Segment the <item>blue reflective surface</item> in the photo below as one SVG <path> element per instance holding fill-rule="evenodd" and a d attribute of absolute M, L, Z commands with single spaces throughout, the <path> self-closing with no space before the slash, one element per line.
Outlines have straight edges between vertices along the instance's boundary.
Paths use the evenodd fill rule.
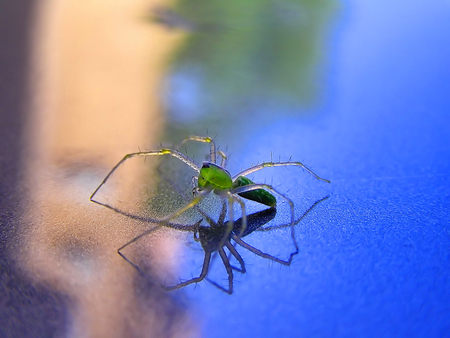
<path fill-rule="evenodd" d="M 211 134 L 218 134 L 219 143 L 229 145 L 231 171 L 258 161 L 269 160 L 270 154 L 302 161 L 333 182 L 329 187 L 306 178 L 303 182 L 285 181 L 283 171 L 271 171 L 267 178 L 286 190 L 299 206 L 304 206 L 308 197 L 331 195 L 321 204 L 296 228 L 300 251 L 290 268 L 280 267 L 252 255 L 243 256 L 249 266 L 247 275 L 239 276 L 235 286 L 235 294 L 231 297 L 208 285 L 184 290 L 198 309 L 206 337 L 222 337 L 251 335 L 260 337 L 287 336 L 429 336 L 440 337 L 450 334 L 450 292 L 448 288 L 450 261 L 449 211 L 450 203 L 450 101 L 448 97 L 450 90 L 450 3 L 443 1 L 429 3 L 421 1 L 377 2 L 364 1 L 343 4 L 326 49 L 327 75 L 319 79 L 322 100 L 310 107 L 280 103 L 245 106 L 239 123 L 235 119 L 226 126 L 205 125 L 190 126 L 199 134 L 205 126 Z M 227 121 L 224 110 L 222 120 Z"/>
<path fill-rule="evenodd" d="M 294 227 L 299 250 L 289 268 L 237 247 L 248 270 L 246 274 L 235 273 L 234 294 L 228 295 L 207 281 L 167 293 L 140 275 L 117 254 L 117 248 L 149 228 L 149 222 L 138 223 L 88 201 L 89 196 L 115 162 L 114 147 L 135 142 L 116 133 L 126 126 L 114 126 L 110 135 L 115 145 L 100 151 L 87 141 L 79 148 L 59 148 L 57 161 L 38 161 L 32 172 L 43 170 L 44 186 L 27 184 L 25 169 L 29 154 L 25 150 L 26 119 L 33 109 L 27 106 L 27 57 L 31 58 L 26 34 L 22 31 L 23 15 L 11 16 L 17 40 L 6 36 L 0 42 L 5 60 L 0 104 L 2 108 L 1 150 L 0 313 L 0 336 L 70 336 L 133 335 L 175 336 L 202 333 L 204 337 L 384 337 L 388 336 L 439 337 L 450 336 L 450 212 L 450 98 L 450 1 L 351 1 L 233 2 L 189 0 L 176 2 L 173 9 L 159 9 L 159 22 L 139 22 L 159 38 L 173 34 L 163 24 L 188 33 L 176 53 L 169 57 L 170 70 L 160 88 L 164 105 L 166 131 L 158 124 L 159 102 L 153 102 L 154 130 L 165 134 L 161 141 L 175 144 L 189 134 L 216 136 L 217 143 L 229 156 L 228 170 L 233 174 L 260 161 L 287 160 L 301 161 L 332 184 L 321 183 L 299 168 L 267 168 L 251 175 L 253 181 L 269 183 L 294 200 L 296 219 L 317 201 L 328 196 Z M 150 279 L 170 274 L 178 268 L 176 257 L 185 255 L 188 278 L 198 275 L 204 254 L 198 242 L 191 255 L 179 249 L 177 239 L 187 233 L 173 230 L 174 236 L 148 238 L 131 254 L 150 268 Z M 124 173 L 139 194 L 135 200 L 106 189 L 105 196 L 161 217 L 185 202 L 166 186 L 153 196 L 149 188 L 157 189 L 155 171 L 146 171 L 148 182 L 135 184 L 137 175 Z M 293 250 L 290 232 L 254 232 L 243 239 L 264 252 L 285 257 Z M 221 285 L 227 285 L 227 275 L 216 256 L 209 278 Z M 179 173 L 173 168 L 164 172 L 171 179 L 187 179 L 183 187 L 191 198 L 191 172 Z M 75 117 L 63 103 L 78 105 L 84 93 L 62 101 L 58 117 Z M 285 202 L 279 202 L 273 226 L 290 220 Z M 23 191 L 45 189 L 49 184 L 57 189 L 40 200 Z M 95 119 L 105 123 L 87 130 L 108 130 L 106 118 Z M 198 164 L 205 159 L 206 147 L 194 157 Z M 154 166 L 149 158 L 136 164 Z M 33 11 L 23 2 L 26 18 Z M 132 144 L 130 152 L 148 145 Z M 54 126 L 68 126 L 78 117 Z M 249 202 L 248 214 L 258 209 Z M 46 155 L 55 149 L 39 148 Z M 17 11 L 11 2 L 8 13 Z M 159 197 L 149 202 L 149 196 Z"/>

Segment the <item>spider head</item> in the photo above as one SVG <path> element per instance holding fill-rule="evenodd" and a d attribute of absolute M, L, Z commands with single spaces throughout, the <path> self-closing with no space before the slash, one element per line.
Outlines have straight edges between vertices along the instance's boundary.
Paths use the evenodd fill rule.
<path fill-rule="evenodd" d="M 202 190 L 206 188 L 222 190 L 226 190 L 231 189 L 233 183 L 229 172 L 220 166 L 214 163 L 210 162 L 204 162 L 200 171 L 198 178 L 198 189 Z"/>

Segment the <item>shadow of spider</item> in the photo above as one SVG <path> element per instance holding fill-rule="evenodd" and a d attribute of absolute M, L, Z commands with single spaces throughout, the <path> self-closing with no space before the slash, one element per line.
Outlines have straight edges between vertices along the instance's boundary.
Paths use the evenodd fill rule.
<path fill-rule="evenodd" d="M 242 238 L 247 236 L 256 231 L 269 231 L 289 227 L 293 230 L 292 223 L 263 227 L 268 223 L 274 219 L 276 215 L 276 208 L 270 208 L 251 214 L 247 216 L 247 225 L 242 233 L 242 227 L 243 219 L 241 218 L 235 221 L 232 231 L 227 238 L 228 221 L 224 220 L 227 212 L 225 203 L 222 203 L 222 209 L 217 221 L 214 220 L 198 206 L 196 208 L 203 218 L 193 225 L 184 225 L 165 223 L 148 230 L 128 242 L 118 249 L 118 254 L 138 271 L 144 278 L 148 277 L 141 269 L 138 265 L 134 263 L 121 252 L 123 249 L 159 228 L 163 226 L 183 231 L 193 232 L 195 241 L 200 242 L 204 253 L 202 268 L 200 275 L 174 285 L 169 286 L 165 285 L 160 285 L 164 290 L 169 291 L 182 288 L 193 283 L 198 283 L 206 279 L 218 288 L 229 294 L 233 294 L 233 281 L 234 279 L 233 270 L 237 271 L 241 273 L 245 273 L 246 269 L 244 261 L 236 249 L 235 245 L 238 245 L 261 257 L 278 263 L 287 266 L 291 264 L 294 256 L 298 254 L 298 249 L 291 253 L 288 259 L 284 260 L 264 252 L 245 242 Z M 207 278 L 211 262 L 214 258 L 213 253 L 218 253 L 227 272 L 228 276 L 228 287 L 226 288 Z M 327 196 L 317 201 L 296 220 L 294 222 L 294 227 L 317 205 L 328 198 Z M 239 268 L 232 266 L 230 262 L 231 255 L 235 258 L 240 266 Z M 143 217 L 137 217 L 118 211 L 118 212 L 134 218 L 143 220 Z M 200 225 L 205 219 L 209 226 Z M 225 253 L 225 248 L 228 250 L 229 254 Z M 234 246 L 231 241 L 235 243 Z"/>

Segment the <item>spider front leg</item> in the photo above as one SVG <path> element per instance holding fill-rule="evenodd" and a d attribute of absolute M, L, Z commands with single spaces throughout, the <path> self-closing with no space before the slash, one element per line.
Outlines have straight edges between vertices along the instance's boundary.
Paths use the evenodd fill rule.
<path fill-rule="evenodd" d="M 132 158 L 136 157 L 159 156 L 168 155 L 174 157 L 178 159 L 193 169 L 197 172 L 200 172 L 200 168 L 189 158 L 185 155 L 181 153 L 176 150 L 170 149 L 162 149 L 158 151 L 153 151 L 133 153 L 125 155 L 110 171 L 100 184 L 95 190 L 90 197 L 90 200 L 95 203 L 108 207 L 105 203 L 95 200 L 94 197 L 101 188 L 108 180 L 117 169 L 126 161 Z M 157 221 L 161 223 L 166 223 L 175 218 L 196 205 L 208 194 L 211 192 L 211 189 L 204 189 L 198 193 L 190 203 L 165 217 Z"/>
<path fill-rule="evenodd" d="M 190 141 L 200 142 L 205 143 L 210 143 L 210 162 L 215 163 L 216 163 L 217 159 L 217 150 L 214 140 L 210 137 L 192 136 L 190 136 L 186 138 L 175 147 L 176 150 L 179 150 L 182 145 Z"/>
<path fill-rule="evenodd" d="M 176 150 L 170 149 L 160 149 L 162 150 L 142 152 L 132 153 L 126 155 L 113 167 L 100 184 L 94 191 L 90 197 L 90 201 L 98 204 L 104 206 L 108 206 L 103 203 L 94 199 L 94 197 L 101 188 L 109 179 L 118 168 L 126 161 L 132 158 L 136 157 L 159 156 L 168 155 L 176 158 L 184 163 L 190 167 L 197 172 L 200 172 L 200 167 L 185 155 L 181 153 Z"/>
<path fill-rule="evenodd" d="M 192 141 L 206 143 L 210 143 L 210 158 L 209 162 L 211 162 L 215 164 L 217 163 L 217 156 L 218 154 L 221 158 L 221 167 L 225 168 L 227 163 L 228 158 L 226 154 L 222 151 L 217 149 L 214 140 L 210 137 L 192 136 L 190 136 L 186 138 L 175 147 L 175 150 L 179 150 L 183 144 L 188 143 L 186 142 Z"/>
<path fill-rule="evenodd" d="M 330 183 L 330 181 L 326 179 L 320 177 L 307 167 L 300 162 L 266 162 L 260 164 L 244 170 L 237 174 L 233 177 L 233 181 L 240 176 L 246 176 L 252 173 L 260 170 L 265 168 L 285 166 L 298 166 L 304 169 L 305 170 L 317 179 L 325 182 Z"/>

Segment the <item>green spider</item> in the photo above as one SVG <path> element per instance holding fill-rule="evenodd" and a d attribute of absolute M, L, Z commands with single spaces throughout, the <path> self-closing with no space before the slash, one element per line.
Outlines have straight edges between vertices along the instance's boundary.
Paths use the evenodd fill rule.
<path fill-rule="evenodd" d="M 158 223 L 164 225 L 200 203 L 209 193 L 213 192 L 228 201 L 228 217 L 227 228 L 219 245 L 221 248 L 232 232 L 234 226 L 233 203 L 239 204 L 242 212 L 242 226 L 238 237 L 245 233 L 247 226 L 246 206 L 243 199 L 251 200 L 272 208 L 276 206 L 277 200 L 274 194 L 286 201 L 290 208 L 290 225 L 292 229 L 292 236 L 294 236 L 294 202 L 269 184 L 255 183 L 245 176 L 268 167 L 295 166 L 303 168 L 317 179 L 329 183 L 329 181 L 320 177 L 313 172 L 300 162 L 267 162 L 256 165 L 244 170 L 233 176 L 225 169 L 227 160 L 226 154 L 216 148 L 214 140 L 210 137 L 190 136 L 182 141 L 175 149 L 164 148 L 159 150 L 131 153 L 126 155 L 113 167 L 90 197 L 90 201 L 111 208 L 106 204 L 94 199 L 96 194 L 118 168 L 127 160 L 135 157 L 164 156 L 169 155 L 181 161 L 199 174 L 193 178 L 194 190 L 194 197 L 189 203 L 159 220 Z M 200 166 L 187 156 L 178 150 L 183 144 L 190 141 L 210 143 L 210 152 L 209 159 Z M 216 163 L 219 155 L 221 159 L 221 164 Z M 295 241 L 296 250 L 299 249 Z"/>

